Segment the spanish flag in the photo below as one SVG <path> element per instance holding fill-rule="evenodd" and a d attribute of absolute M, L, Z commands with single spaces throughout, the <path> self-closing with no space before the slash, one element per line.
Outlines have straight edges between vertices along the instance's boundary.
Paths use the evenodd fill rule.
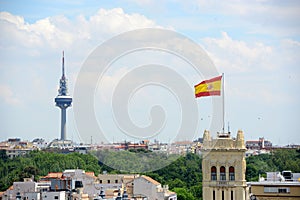
<path fill-rule="evenodd" d="M 205 80 L 194 86 L 195 90 L 195 97 L 212 96 L 220 96 L 221 92 L 221 85 L 222 75 L 211 79 Z"/>

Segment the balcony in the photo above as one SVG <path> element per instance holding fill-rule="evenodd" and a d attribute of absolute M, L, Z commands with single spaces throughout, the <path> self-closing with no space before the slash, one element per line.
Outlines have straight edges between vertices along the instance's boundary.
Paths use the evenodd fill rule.
<path fill-rule="evenodd" d="M 233 181 L 229 181 L 220 180 L 216 181 L 211 181 L 209 185 L 211 187 L 235 187 L 235 182 Z"/>

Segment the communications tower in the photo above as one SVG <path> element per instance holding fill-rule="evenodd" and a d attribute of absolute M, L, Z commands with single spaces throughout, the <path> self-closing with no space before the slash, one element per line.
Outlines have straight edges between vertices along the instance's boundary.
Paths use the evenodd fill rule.
<path fill-rule="evenodd" d="M 67 80 L 65 76 L 64 59 L 64 53 L 63 51 L 62 62 L 62 76 L 59 82 L 59 86 L 57 98 L 56 96 L 55 100 L 56 106 L 60 108 L 61 110 L 61 140 L 66 140 L 66 109 L 71 106 L 72 102 L 72 98 L 73 97 L 69 96 L 68 91 Z"/>

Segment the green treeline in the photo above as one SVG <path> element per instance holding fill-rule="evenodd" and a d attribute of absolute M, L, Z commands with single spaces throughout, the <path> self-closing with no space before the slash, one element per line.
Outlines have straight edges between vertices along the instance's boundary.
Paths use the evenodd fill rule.
<path fill-rule="evenodd" d="M 197 200 L 202 199 L 202 160 L 200 156 L 190 153 L 185 156 L 182 156 L 174 162 L 167 166 L 162 169 L 146 174 L 157 180 L 163 185 L 169 185 L 169 189 L 176 192 L 179 200 Z"/>
<path fill-rule="evenodd" d="M 125 173 L 131 173 L 146 172 L 155 170 L 160 169 L 164 167 L 169 165 L 178 159 L 181 156 L 173 154 L 169 155 L 165 153 L 157 153 L 142 149 L 131 149 L 128 151 L 116 151 L 112 150 L 92 151 L 91 154 L 95 155 L 98 159 L 100 161 L 108 165 L 112 168 L 117 169 Z"/>
<path fill-rule="evenodd" d="M 5 156 L 5 152 L 0 151 L 0 191 L 6 190 L 15 181 L 21 181 L 26 177 L 30 177 L 34 176 L 37 181 L 40 176 L 44 176 L 51 172 L 61 172 L 67 169 L 83 169 L 86 171 L 93 171 L 96 175 L 105 171 L 109 173 L 127 173 L 115 170 L 99 161 L 96 157 L 106 156 L 110 163 L 110 166 L 117 166 L 121 160 L 120 154 L 113 154 L 94 152 L 94 155 L 90 154 L 85 155 L 76 153 L 66 154 L 53 153 L 41 151 L 34 151 L 23 157 L 17 157 L 11 160 Z M 163 185 L 169 185 L 169 189 L 176 192 L 179 200 L 183 200 L 187 199 L 192 200 L 201 199 L 202 195 L 202 172 L 201 157 L 190 153 L 185 156 L 181 156 L 170 164 L 156 171 L 143 173 L 158 181 Z M 251 156 L 246 159 L 247 163 L 246 176 L 247 181 L 257 181 L 259 174 L 264 175 L 265 172 L 289 170 L 300 173 L 300 150 L 284 149 L 274 151 L 270 154 L 264 154 L 256 156 Z M 137 160 L 131 159 L 127 159 L 126 166 L 131 166 L 130 162 L 136 162 Z M 155 156 L 151 156 L 149 160 L 155 162 Z M 129 152 L 139 155 L 144 152 Z M 132 163 L 132 166 L 136 166 L 138 163 Z M 124 155 L 130 154 L 126 151 Z"/>
<path fill-rule="evenodd" d="M 252 156 L 247 158 L 246 179 L 248 181 L 257 181 L 259 176 L 259 174 L 263 176 L 265 176 L 265 172 L 281 172 L 285 170 L 290 170 L 295 173 L 299 173 L 300 171 L 300 149 L 296 150 L 292 149 L 279 149 L 275 151 L 274 151 L 270 154 L 263 154 L 256 156 Z"/>
<path fill-rule="evenodd" d="M 86 155 L 76 153 L 66 154 L 53 153 L 41 151 L 33 151 L 26 155 L 22 157 L 17 157 L 13 159 L 8 159 L 4 154 L 2 150 L 0 153 L 0 191 L 6 190 L 10 186 L 16 181 L 23 181 L 23 178 L 29 178 L 33 176 L 35 180 L 38 180 L 40 176 L 44 176 L 51 172 L 61 172 L 67 169 L 83 169 L 87 171 L 93 171 L 96 175 L 102 170 L 96 158 L 90 154 Z"/>

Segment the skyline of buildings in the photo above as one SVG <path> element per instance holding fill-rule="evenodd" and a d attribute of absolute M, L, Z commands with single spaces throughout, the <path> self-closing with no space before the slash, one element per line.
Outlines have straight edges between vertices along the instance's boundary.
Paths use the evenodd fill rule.
<path fill-rule="evenodd" d="M 113 143 L 86 143 L 75 143 L 70 140 L 65 140 L 55 139 L 51 141 L 46 141 L 42 138 L 37 138 L 31 141 L 22 140 L 19 138 L 10 138 L 4 141 L 0 141 L 0 150 L 4 150 L 9 158 L 13 158 L 17 156 L 22 156 L 34 150 L 44 150 L 52 152 L 69 153 L 75 152 L 87 154 L 89 150 L 103 150 L 118 151 L 139 149 L 143 149 L 147 151 L 156 152 L 160 152 L 164 153 L 173 154 L 184 155 L 189 152 L 199 154 L 201 154 L 201 150 L 203 149 L 203 138 L 193 141 L 184 141 L 172 143 L 171 144 L 162 142 L 156 140 L 154 141 L 148 140 L 136 142 L 126 141 L 120 141 Z M 245 153 L 245 157 L 258 155 L 263 154 L 270 154 L 272 150 L 281 149 L 299 149 L 300 145 L 285 145 L 281 146 L 273 145 L 271 141 L 266 140 L 262 137 L 257 140 L 244 141 L 247 149 Z M 263 146 L 263 145 L 262 141 L 264 141 L 269 145 Z"/>

